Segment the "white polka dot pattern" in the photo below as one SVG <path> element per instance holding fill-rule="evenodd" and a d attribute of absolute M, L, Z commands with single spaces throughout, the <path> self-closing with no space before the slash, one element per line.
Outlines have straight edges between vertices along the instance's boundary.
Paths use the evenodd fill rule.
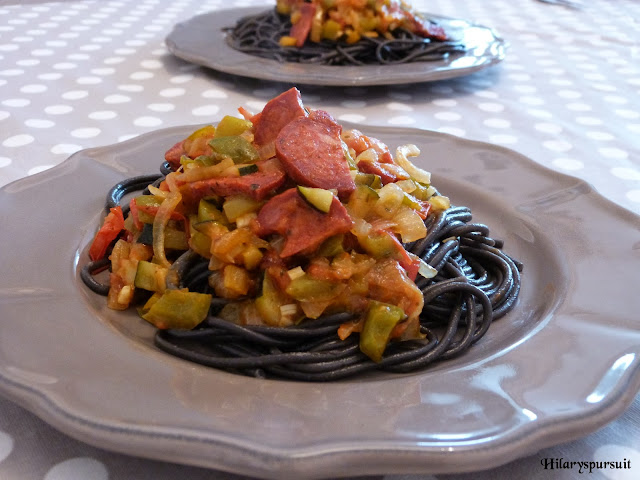
<path fill-rule="evenodd" d="M 585 179 L 607 198 L 632 211 L 640 214 L 640 3 L 635 0 L 591 0 L 579 11 L 532 0 L 418 0 L 411 2 L 424 11 L 473 20 L 496 28 L 509 42 L 507 56 L 500 65 L 467 77 L 439 82 L 397 86 L 336 88 L 300 86 L 307 106 L 329 110 L 339 121 L 366 124 L 427 129 L 508 147 L 553 170 Z M 238 105 L 258 112 L 268 100 L 290 86 L 286 83 L 269 83 L 212 72 L 170 56 L 163 40 L 174 24 L 205 11 L 241 6 L 272 6 L 273 0 L 136 0 L 72 0 L 53 2 L 27 0 L 0 6 L 0 185 L 52 168 L 80 149 L 116 143 L 159 128 L 218 121 L 224 114 L 234 114 Z M 97 480 L 133 478 L 209 480 L 241 477 L 195 468 L 138 459 L 93 448 L 58 433 L 18 407 L 0 398 L 0 479 Z M 640 479 L 640 397 L 625 415 L 597 433 L 489 471 L 447 476 L 450 480 L 506 478 L 522 479 L 583 478 L 575 469 L 550 472 L 539 466 L 544 457 L 583 461 L 631 461 L 633 468 L 626 470 L 599 470 L 600 479 Z M 418 480 L 415 476 L 385 475 L 376 480 Z M 420 476 L 421 480 L 434 480 L 440 476 Z"/>

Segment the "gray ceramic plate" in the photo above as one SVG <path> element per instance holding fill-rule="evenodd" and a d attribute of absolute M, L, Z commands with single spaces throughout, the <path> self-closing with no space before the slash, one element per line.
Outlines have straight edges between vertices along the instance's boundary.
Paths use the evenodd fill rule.
<path fill-rule="evenodd" d="M 192 364 L 156 350 L 152 344 L 153 329 L 134 314 L 106 310 L 104 298 L 88 292 L 78 277 L 78 265 L 85 261 L 86 247 L 99 223 L 106 191 L 124 177 L 157 171 L 165 150 L 196 128 L 185 126 L 147 134 L 117 145 L 80 151 L 57 167 L 5 186 L 0 192 L 0 266 L 0 392 L 67 434 L 100 447 L 130 454 L 272 478 L 296 478 L 415 472 L 457 472 L 488 468 L 594 431 L 624 411 L 640 388 L 640 330 L 638 326 L 639 217 L 607 201 L 582 181 L 547 170 L 510 150 L 432 132 L 393 128 L 359 127 L 393 147 L 414 142 L 424 151 L 419 164 L 433 172 L 434 184 L 457 204 L 471 205 L 475 219 L 490 225 L 493 236 L 505 239 L 505 250 L 524 262 L 523 287 L 517 308 L 493 325 L 486 336 L 464 355 L 420 373 L 317 384 L 248 378 Z"/>
<path fill-rule="evenodd" d="M 438 21 L 457 38 L 460 37 L 466 46 L 466 53 L 438 61 L 413 63 L 389 66 L 326 66 L 279 62 L 242 53 L 227 45 L 225 29 L 234 25 L 242 17 L 263 12 L 265 7 L 217 11 L 196 16 L 184 22 L 176 24 L 166 39 L 167 48 L 179 58 L 223 72 L 258 79 L 305 84 L 332 86 L 373 85 L 401 84 L 441 80 L 470 74 L 495 64 L 502 60 L 505 54 L 505 43 L 496 32 L 486 27 L 462 20 L 428 15 Z"/>

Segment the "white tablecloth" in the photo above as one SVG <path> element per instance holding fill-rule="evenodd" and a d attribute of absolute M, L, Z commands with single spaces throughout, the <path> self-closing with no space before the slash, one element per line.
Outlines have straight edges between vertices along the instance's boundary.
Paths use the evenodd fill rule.
<path fill-rule="evenodd" d="M 529 0 L 426 0 L 413 3 L 425 11 L 472 20 L 497 29 L 510 43 L 506 58 L 500 65 L 463 78 L 430 83 L 372 87 L 344 87 L 298 86 L 308 107 L 328 110 L 336 119 L 374 125 L 407 126 L 439 131 L 508 147 L 551 169 L 585 179 L 609 200 L 640 214 L 640 3 L 635 0 L 585 0 L 581 10 Z M 292 85 L 235 77 L 195 66 L 169 55 L 163 40 L 175 23 L 207 11 L 241 6 L 272 5 L 269 1 L 172 0 L 43 1 L 0 2 L 0 186 L 50 168 L 82 148 L 111 144 L 161 127 L 217 121 L 223 114 L 234 113 L 239 105 L 258 112 L 266 101 Z M 229 474 L 116 454 L 81 443 L 60 433 L 21 407 L 0 398 L 0 478 L 4 480 L 208 479 L 241 478 Z M 595 478 L 631 479 L 640 477 L 640 396 L 627 411 L 611 424 L 570 443 L 556 446 L 490 471 L 470 474 L 425 476 L 420 478 L 484 479 Z M 545 459 L 628 461 L 629 468 L 581 472 L 578 467 L 550 470 L 543 467 Z M 0 228 L 20 228 L 15 219 L 1 219 Z M 409 480 L 405 475 L 383 475 L 384 480 Z"/>

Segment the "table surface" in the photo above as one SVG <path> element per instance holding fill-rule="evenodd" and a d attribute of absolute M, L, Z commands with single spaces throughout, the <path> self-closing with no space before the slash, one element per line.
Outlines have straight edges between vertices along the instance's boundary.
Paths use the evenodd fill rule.
<path fill-rule="evenodd" d="M 422 11 L 472 20 L 494 28 L 509 41 L 507 56 L 501 64 L 466 77 L 430 83 L 367 87 L 298 86 L 308 107 L 325 109 L 340 121 L 428 129 L 508 147 L 549 168 L 584 179 L 605 197 L 635 213 L 640 213 L 640 7 L 637 0 L 587 1 L 578 9 L 531 0 L 414 1 Z M 200 13 L 232 7 L 272 5 L 269 1 L 230 0 L 127 0 L 47 2 L 28 0 L 0 3 L 0 186 L 56 166 L 77 150 L 118 142 L 162 127 L 212 122 L 242 106 L 258 112 L 268 100 L 292 85 L 242 78 L 208 70 L 171 56 L 163 41 L 175 23 Z M 152 461 L 102 450 L 67 437 L 16 404 L 0 398 L 0 476 L 3 480 L 136 479 L 231 479 L 244 477 L 188 466 Z M 469 474 L 421 476 L 383 475 L 366 478 L 401 480 L 417 478 L 478 479 L 584 478 L 578 466 L 551 471 L 541 467 L 545 458 L 573 461 L 628 461 L 629 468 L 592 471 L 589 478 L 640 478 L 640 395 L 620 417 L 598 431 L 488 471 Z"/>

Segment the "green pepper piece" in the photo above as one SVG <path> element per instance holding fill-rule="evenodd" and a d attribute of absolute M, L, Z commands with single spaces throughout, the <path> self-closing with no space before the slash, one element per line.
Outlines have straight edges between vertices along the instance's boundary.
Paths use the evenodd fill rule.
<path fill-rule="evenodd" d="M 361 351 L 375 362 L 380 362 L 384 351 L 389 341 L 391 333 L 395 327 L 405 316 L 404 310 L 396 306 L 375 301 L 372 301 L 369 307 L 363 328 L 360 335 L 359 346 Z"/>
<path fill-rule="evenodd" d="M 286 293 L 298 301 L 307 302 L 326 301 L 331 300 L 336 297 L 341 293 L 345 286 L 344 284 L 314 278 L 305 274 L 292 280 L 286 289 Z"/>
<path fill-rule="evenodd" d="M 142 318 L 151 323 L 160 329 L 174 328 L 183 329 L 192 329 L 204 320 L 207 316 L 209 311 L 212 295 L 193 292 L 185 290 L 166 290 L 158 300 L 151 306 L 147 312 L 142 315 Z"/>
<path fill-rule="evenodd" d="M 209 141 L 209 144 L 216 153 L 230 157 L 236 164 L 243 163 L 252 163 L 260 159 L 257 151 L 251 143 L 243 137 L 235 135 L 233 136 L 217 137 Z"/>

